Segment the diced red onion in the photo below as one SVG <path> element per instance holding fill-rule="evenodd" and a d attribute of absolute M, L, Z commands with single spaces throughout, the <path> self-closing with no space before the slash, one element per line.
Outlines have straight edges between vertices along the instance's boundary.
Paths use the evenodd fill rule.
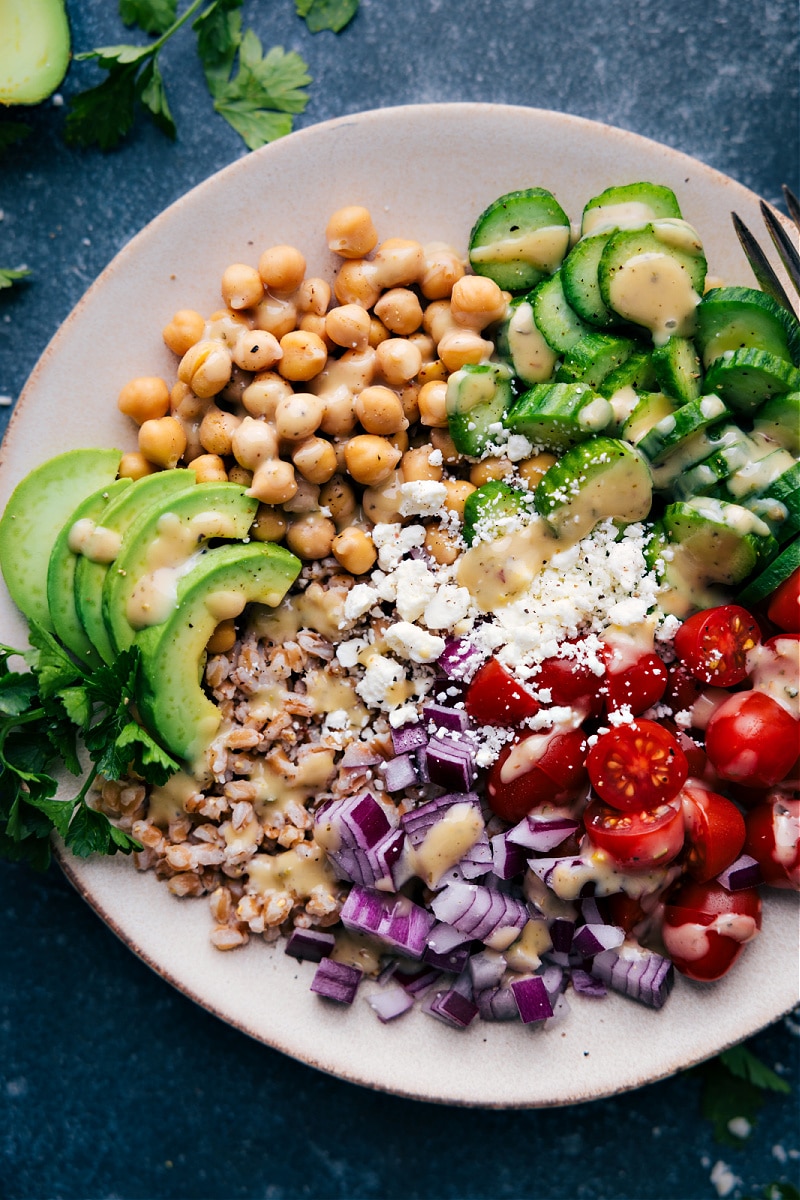
<path fill-rule="evenodd" d="M 338 877 L 355 883 L 362 887 L 375 888 L 381 891 L 395 891 L 412 876 L 412 871 L 405 835 L 402 830 L 392 830 L 374 846 L 366 849 L 347 847 L 337 851 L 328 851 L 328 857 Z"/>
<path fill-rule="evenodd" d="M 494 835 L 490 840 L 492 851 L 492 870 L 500 879 L 507 880 L 524 872 L 527 864 L 527 855 L 523 848 L 510 842 L 506 832 Z"/>
<path fill-rule="evenodd" d="M 483 659 L 483 655 L 477 647 L 466 639 L 462 638 L 448 640 L 442 653 L 437 660 L 437 666 L 447 678 L 459 681 L 469 682 Z"/>
<path fill-rule="evenodd" d="M 580 906 L 583 922 L 587 924 L 606 924 L 600 910 L 596 898 L 592 896 L 582 900 Z"/>
<path fill-rule="evenodd" d="M 457 1028 L 466 1028 L 478 1013 L 478 1006 L 473 1000 L 463 995 L 454 988 L 443 991 L 437 991 L 422 1007 L 425 1012 Z"/>
<path fill-rule="evenodd" d="M 433 926 L 427 938 L 427 946 L 436 953 L 445 954 L 460 946 L 468 945 L 470 939 L 464 934 L 453 926 L 440 922 Z"/>
<path fill-rule="evenodd" d="M 519 1010 L 512 991 L 508 986 L 500 986 L 476 992 L 475 998 L 482 1021 L 519 1021 Z"/>
<path fill-rule="evenodd" d="M 562 918 L 553 918 L 548 925 L 553 951 L 568 954 L 571 948 L 575 930 L 575 922 Z"/>
<path fill-rule="evenodd" d="M 497 986 L 500 982 L 506 969 L 506 958 L 497 951 L 483 950 L 471 956 L 468 967 L 475 992 L 483 991 Z"/>
<path fill-rule="evenodd" d="M 571 818 L 560 816 L 552 816 L 528 815 L 508 832 L 508 840 L 513 844 L 545 854 L 554 849 L 579 829 L 579 823 Z"/>
<path fill-rule="evenodd" d="M 528 920 L 529 914 L 524 902 L 484 886 L 465 882 L 448 884 L 431 902 L 432 909 L 439 919 L 453 925 L 458 929 L 494 949 L 502 950 L 511 944 Z"/>
<path fill-rule="evenodd" d="M 462 858 L 459 863 L 464 878 L 471 880 L 484 876 L 492 865 L 492 850 L 490 842 L 485 830 L 483 830 L 478 839 Z"/>
<path fill-rule="evenodd" d="M 606 987 L 600 979 L 595 978 L 589 973 L 580 968 L 574 968 L 571 973 L 571 983 L 576 993 L 592 998 L 602 998 L 607 995 L 607 991 Z"/>
<path fill-rule="evenodd" d="M 419 783 L 415 762 L 410 754 L 404 753 L 396 756 L 384 764 L 383 771 L 386 790 L 391 793 L 401 791 L 415 786 Z"/>
<path fill-rule="evenodd" d="M 538 1021 L 542 1021 L 553 1016 L 553 1008 L 543 980 L 540 976 L 530 976 L 512 980 L 509 985 L 517 1004 L 522 1022 L 526 1024 Z"/>
<path fill-rule="evenodd" d="M 401 826 L 413 847 L 418 848 L 423 842 L 428 832 L 445 814 L 453 805 L 468 803 L 479 809 L 479 799 L 476 793 L 467 791 L 453 793 L 447 793 L 414 808 L 403 814 L 400 819 Z"/>
<path fill-rule="evenodd" d="M 413 1007 L 414 999 L 412 995 L 396 982 L 390 982 L 379 990 L 375 991 L 366 999 L 380 1020 L 384 1023 L 391 1021 L 402 1015 Z"/>
<path fill-rule="evenodd" d="M 422 749 L 427 745 L 428 737 L 423 725 L 419 723 L 406 724 L 392 731 L 393 748 L 396 755 L 407 754 Z"/>
<path fill-rule="evenodd" d="M 557 965 L 551 964 L 547 964 L 536 973 L 541 977 L 552 1003 L 554 1002 L 556 998 L 564 989 L 566 978 L 565 972 Z"/>
<path fill-rule="evenodd" d="M 356 846 L 365 849 L 376 845 L 393 827 L 386 807 L 380 804 L 370 792 L 363 793 L 328 802 L 317 811 L 315 825 L 330 828 L 334 838 L 320 839 L 321 843 L 332 840 L 339 842 L 335 849 Z"/>
<path fill-rule="evenodd" d="M 717 882 L 729 891 L 733 892 L 760 885 L 764 881 L 760 866 L 756 860 L 747 854 L 742 854 L 738 859 L 717 876 Z"/>
<path fill-rule="evenodd" d="M 435 736 L 430 739 L 424 752 L 430 781 L 443 787 L 464 792 L 470 789 L 477 775 L 474 753 L 471 747 L 462 742 Z"/>
<path fill-rule="evenodd" d="M 412 971 L 398 970 L 395 976 L 396 981 L 412 996 L 416 996 L 424 992 L 434 984 L 442 980 L 442 972 L 438 969 L 427 964 L 421 964 Z"/>
<path fill-rule="evenodd" d="M 328 958 L 323 958 L 320 962 L 315 973 L 311 986 L 311 990 L 325 997 L 343 1004 L 351 1004 L 363 975 L 362 971 L 356 967 Z"/>
<path fill-rule="evenodd" d="M 426 721 L 433 722 L 438 729 L 444 729 L 459 732 L 465 732 L 468 726 L 468 718 L 465 710 L 439 704 L 433 703 L 423 706 L 423 716 Z"/>
<path fill-rule="evenodd" d="M 335 936 L 331 933 L 323 930 L 294 928 L 285 945 L 285 953 L 301 961 L 319 962 L 323 958 L 329 956 L 335 945 Z"/>
<path fill-rule="evenodd" d="M 581 881 L 580 895 L 593 895 L 595 888 L 595 883 L 592 877 L 592 866 L 587 860 L 579 856 L 565 856 L 567 857 L 543 858 L 539 859 L 533 858 L 528 858 L 528 867 L 541 881 L 558 894 L 557 889 L 553 887 L 553 878 L 556 871 L 564 875 L 572 882 L 576 880 Z"/>
<path fill-rule="evenodd" d="M 444 972 L 459 974 L 464 970 L 470 958 L 470 944 L 463 944 L 445 952 L 438 952 L 432 949 L 429 945 L 423 953 L 423 962 Z"/>
<path fill-rule="evenodd" d="M 591 957 L 603 951 L 614 949 L 622 944 L 625 940 L 625 934 L 623 930 L 616 926 L 604 924 L 584 924 L 575 931 L 572 943 L 572 951 L 587 957 Z"/>
<path fill-rule="evenodd" d="M 644 948 L 625 944 L 620 951 L 612 949 L 601 952 L 592 959 L 591 974 L 612 989 L 658 1010 L 664 1005 L 674 983 L 674 968 L 670 960 Z"/>

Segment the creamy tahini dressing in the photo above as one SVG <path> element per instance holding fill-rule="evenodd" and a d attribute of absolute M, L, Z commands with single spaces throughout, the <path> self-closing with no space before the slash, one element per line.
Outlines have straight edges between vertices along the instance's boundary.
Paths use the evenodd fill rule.
<path fill-rule="evenodd" d="M 178 588 L 181 578 L 193 569 L 202 556 L 202 552 L 198 552 L 173 566 L 161 566 L 143 576 L 137 583 L 126 602 L 126 617 L 131 626 L 137 630 L 165 622 L 178 605 Z"/>
<path fill-rule="evenodd" d="M 690 336 L 695 330 L 696 309 L 701 299 L 693 287 L 688 272 L 675 257 L 667 253 L 651 251 L 630 257 L 617 269 L 609 284 L 609 299 L 614 310 L 621 316 L 650 329 L 655 345 L 665 345 L 671 336 Z"/>
<path fill-rule="evenodd" d="M 525 591 L 542 568 L 556 552 L 564 548 L 564 542 L 556 539 L 542 518 L 534 518 L 529 525 L 489 542 L 480 542 L 461 555 L 457 568 L 458 583 L 469 590 L 475 602 L 484 612 L 488 612 L 515 599 Z"/>
<path fill-rule="evenodd" d="M 609 230 L 624 230 L 641 228 L 653 221 L 655 215 L 651 206 L 641 201 L 628 201 L 615 204 L 601 205 L 586 211 L 583 216 L 582 225 L 582 235 L 587 236 Z"/>
<path fill-rule="evenodd" d="M 518 375 L 531 382 L 537 382 L 549 380 L 555 369 L 557 358 L 534 323 L 532 307 L 528 301 L 517 305 L 509 322 L 507 334 L 511 356 Z"/>
<path fill-rule="evenodd" d="M 796 885 L 800 877 L 800 862 L 791 870 L 797 853 L 798 838 L 800 838 L 800 800 L 786 800 L 775 803 L 773 814 L 773 827 L 775 846 L 773 857 L 774 861 L 784 867 L 790 873 L 790 877 Z"/>
<path fill-rule="evenodd" d="M 758 924 L 752 916 L 734 913 L 718 914 L 708 925 L 691 922 L 677 926 L 664 925 L 664 936 L 671 956 L 691 961 L 702 959 L 709 952 L 710 946 L 708 934 L 713 932 L 744 945 L 758 934 Z"/>
<path fill-rule="evenodd" d="M 470 252 L 470 259 L 473 264 L 526 262 L 549 272 L 554 271 L 563 259 L 570 241 L 570 227 L 566 225 L 555 225 L 543 227 L 523 233 L 516 237 L 501 239 L 473 248 Z"/>
<path fill-rule="evenodd" d="M 277 854 L 256 854 L 247 863 L 248 882 L 245 891 L 263 896 L 272 891 L 287 891 L 297 900 L 307 899 L 315 887 L 322 887 L 332 892 L 338 884 L 323 848 L 310 843 L 302 843 L 303 851 L 302 855 L 296 847 Z"/>
<path fill-rule="evenodd" d="M 82 556 L 95 563 L 111 563 L 119 553 L 122 538 L 120 534 L 97 523 L 90 518 L 81 518 L 70 527 L 68 538 L 68 544 L 71 551 Z"/>
<path fill-rule="evenodd" d="M 412 851 L 414 872 L 430 886 L 435 887 L 447 871 L 458 863 L 477 842 L 484 828 L 484 823 L 479 809 L 475 804 L 465 801 L 451 806 L 440 820 L 432 825 L 421 844 Z"/>

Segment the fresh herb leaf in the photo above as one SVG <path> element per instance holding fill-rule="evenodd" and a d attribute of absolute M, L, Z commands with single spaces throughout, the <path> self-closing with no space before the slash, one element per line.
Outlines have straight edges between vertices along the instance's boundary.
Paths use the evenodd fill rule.
<path fill-rule="evenodd" d="M 17 282 L 29 276 L 30 272 L 27 268 L 11 269 L 0 268 L 0 290 L 13 287 L 12 286 Z"/>
<path fill-rule="evenodd" d="M 755 1123 L 759 1111 L 763 1104 L 765 1090 L 788 1094 L 791 1090 L 788 1084 L 744 1046 L 738 1046 L 723 1052 L 716 1058 L 698 1068 L 702 1076 L 701 1112 L 712 1123 L 715 1139 L 726 1145 L 741 1146 L 742 1140 L 730 1132 L 729 1122 L 735 1118 L 745 1118 L 751 1125 Z"/>
<path fill-rule="evenodd" d="M 800 1191 L 796 1186 L 789 1182 L 778 1182 L 765 1185 L 759 1194 L 758 1200 L 800 1200 Z M 744 1197 L 743 1200 L 757 1200 L 754 1197 Z"/>
<path fill-rule="evenodd" d="M 152 35 L 157 35 L 165 33 L 176 19 L 177 7 L 177 0 L 119 0 L 119 11 L 124 24 L 128 27 L 137 25 L 145 32 Z"/>
<path fill-rule="evenodd" d="M 783 1094 L 790 1094 L 791 1089 L 788 1083 L 762 1062 L 744 1045 L 739 1045 L 722 1052 L 719 1057 L 724 1066 L 736 1077 L 747 1080 L 759 1089 L 773 1091 Z"/>
<path fill-rule="evenodd" d="M 0 120 L 0 155 L 9 147 L 23 140 L 32 133 L 33 127 L 23 122 L 19 122 Z"/>
<path fill-rule="evenodd" d="M 177 134 L 175 123 L 170 111 L 160 70 L 156 60 L 152 59 L 145 67 L 137 79 L 137 92 L 139 100 L 151 114 L 159 128 L 168 136 L 174 140 Z"/>
<path fill-rule="evenodd" d="M 360 0 L 295 0 L 295 7 L 298 15 L 305 20 L 309 31 L 313 33 L 328 30 L 338 33 L 352 20 L 358 10 Z"/>
<path fill-rule="evenodd" d="M 114 148 L 132 131 L 135 115 L 136 91 L 136 67 L 112 68 L 106 79 L 98 85 L 76 95 L 72 100 L 66 120 L 66 139 L 70 144 L 85 148 L 96 144 L 103 152 Z"/>
<path fill-rule="evenodd" d="M 219 0 L 202 13 L 192 25 L 197 34 L 197 46 L 210 94 L 215 97 L 228 81 L 241 41 L 241 11 L 242 0 Z"/>
<path fill-rule="evenodd" d="M 305 63 L 299 55 L 293 52 L 285 53 L 282 47 L 273 47 L 264 57 L 260 40 L 252 30 L 247 30 L 240 43 L 237 74 L 226 83 L 218 87 L 214 99 L 214 107 L 240 135 L 252 151 L 290 132 L 292 127 L 291 114 L 303 112 L 308 100 L 308 94 L 302 90 L 311 80 Z"/>

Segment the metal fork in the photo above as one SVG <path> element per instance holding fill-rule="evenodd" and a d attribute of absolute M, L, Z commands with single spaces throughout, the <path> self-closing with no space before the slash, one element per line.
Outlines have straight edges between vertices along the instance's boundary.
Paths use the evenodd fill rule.
<path fill-rule="evenodd" d="M 757 241 L 738 215 L 734 211 L 731 215 L 734 227 L 747 259 L 762 290 L 791 312 L 795 313 L 795 308 L 789 299 L 780 280 Z M 800 296 L 800 254 L 773 211 L 764 201 L 760 201 L 760 208 L 764 222 L 794 288 Z M 800 202 L 787 185 L 782 186 L 789 214 L 796 227 L 800 231 Z"/>

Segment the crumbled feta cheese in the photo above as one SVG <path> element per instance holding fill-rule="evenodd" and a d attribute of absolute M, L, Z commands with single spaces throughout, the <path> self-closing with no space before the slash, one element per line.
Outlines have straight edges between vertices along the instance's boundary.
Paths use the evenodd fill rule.
<path fill-rule="evenodd" d="M 368 644 L 365 638 L 355 638 L 340 643 L 336 648 L 335 654 L 338 661 L 343 668 L 350 669 L 357 665 L 360 653 Z"/>
<path fill-rule="evenodd" d="M 398 613 L 404 621 L 416 621 L 421 617 L 428 603 L 436 592 L 436 578 L 423 561 L 408 559 L 399 564 L 394 574 L 396 593 L 396 605 Z"/>
<path fill-rule="evenodd" d="M 534 452 L 534 448 L 531 442 L 524 435 L 518 434 L 511 434 L 509 437 L 505 447 L 505 455 L 513 462 L 518 462 L 531 456 Z"/>
<path fill-rule="evenodd" d="M 442 508 L 447 495 L 447 489 L 445 484 L 434 480 L 417 480 L 400 484 L 400 495 L 399 512 L 404 516 L 416 515 L 427 516 L 435 516 Z"/>
<path fill-rule="evenodd" d="M 444 584 L 436 590 L 429 600 L 424 610 L 424 622 L 429 629 L 443 629 L 452 630 L 457 623 L 461 621 L 469 614 L 472 604 L 471 596 L 468 589 L 451 584 Z"/>
<path fill-rule="evenodd" d="M 727 1122 L 727 1127 L 730 1133 L 737 1138 L 746 1139 L 750 1134 L 752 1130 L 751 1123 L 744 1117 L 734 1117 Z"/>
<path fill-rule="evenodd" d="M 382 708 L 391 706 L 387 704 L 389 691 L 405 677 L 403 669 L 399 663 L 385 656 L 379 654 L 375 654 L 370 657 L 363 679 L 356 685 L 356 692 L 367 705 Z"/>
<path fill-rule="evenodd" d="M 392 710 L 388 717 L 389 723 L 392 728 L 399 728 L 407 724 L 419 723 L 419 715 L 414 705 L 406 704 Z"/>
<path fill-rule="evenodd" d="M 400 656 L 418 663 L 428 663 L 436 661 L 444 651 L 445 643 L 443 638 L 429 633 L 406 620 L 390 625 L 385 634 L 385 640 L 388 647 Z"/>
<path fill-rule="evenodd" d="M 378 550 L 378 565 L 385 571 L 393 571 L 413 548 L 423 546 L 425 539 L 425 527 L 420 525 L 403 526 L 398 523 L 379 523 L 374 526 L 372 532 L 373 542 Z"/>
<path fill-rule="evenodd" d="M 338 709 L 326 715 L 324 723 L 327 728 L 332 729 L 346 729 L 349 725 L 349 719 L 347 711 L 343 709 Z"/>
<path fill-rule="evenodd" d="M 442 450 L 438 448 L 433 448 L 428 456 L 428 461 L 431 466 L 440 466 L 444 463 Z"/>
<path fill-rule="evenodd" d="M 376 589 L 366 584 L 361 583 L 354 586 L 347 594 L 344 606 L 344 616 L 347 621 L 355 621 L 364 615 L 380 601 L 381 597 Z"/>

